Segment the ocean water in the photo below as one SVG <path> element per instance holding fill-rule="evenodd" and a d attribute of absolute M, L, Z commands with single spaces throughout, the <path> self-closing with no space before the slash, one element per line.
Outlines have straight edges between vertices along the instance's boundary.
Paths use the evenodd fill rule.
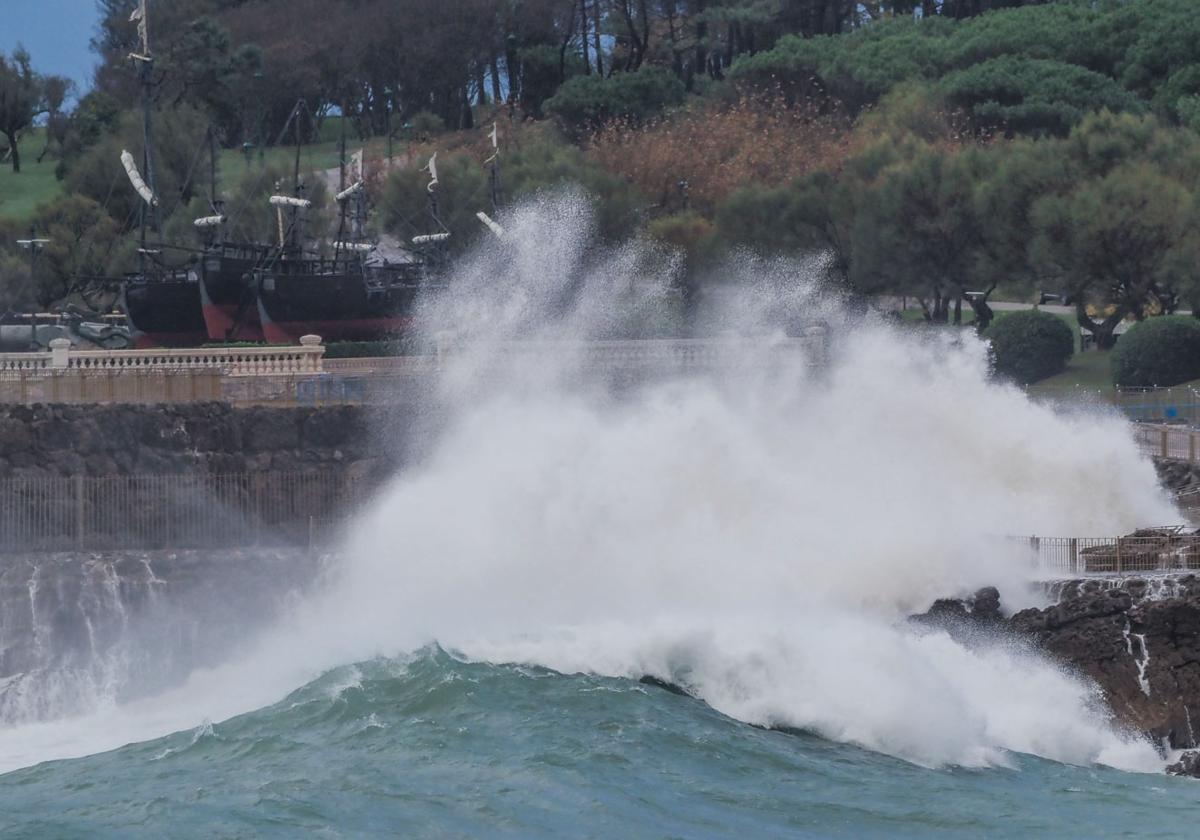
<path fill-rule="evenodd" d="M 84 758 L 50 763 L 0 776 L 0 836 L 8 838 L 84 837 L 556 837 L 1193 837 L 1200 787 L 1189 780 L 1096 767 L 1078 767 L 1016 754 L 1004 769 L 923 768 L 891 756 L 807 734 L 760 730 L 722 715 L 702 702 L 630 680 L 562 674 L 535 667 L 465 662 L 435 648 L 409 658 L 370 661 L 335 669 L 270 706 L 229 720 Z"/>
<path fill-rule="evenodd" d="M 602 250 L 591 244 L 587 203 L 572 195 L 544 197 L 506 216 L 507 238 L 466 258 L 448 292 L 423 301 L 419 322 L 431 338 L 449 328 L 476 350 L 454 352 L 429 395 L 430 421 L 414 460 L 355 520 L 320 581 L 220 662 L 148 691 L 119 660 L 147 649 L 155 630 L 130 624 L 99 685 L 80 685 L 69 710 L 10 691 L 11 685 L 71 684 L 71 672 L 0 684 L 9 719 L 0 721 L 0 837 L 714 836 L 909 837 L 1194 837 L 1197 785 L 1165 776 L 1157 748 L 1113 719 L 1096 687 L 1016 638 L 957 639 L 904 621 L 937 599 L 995 584 L 1009 610 L 1045 602 L 1046 591 L 1015 536 L 1107 534 L 1179 520 L 1121 417 L 1094 407 L 1065 412 L 1031 402 L 1019 389 L 990 382 L 983 343 L 955 331 L 916 334 L 848 313 L 820 281 L 821 264 L 742 261 L 728 272 L 729 293 L 699 312 L 710 334 L 754 337 L 713 371 L 677 371 L 618 387 L 579 364 L 577 339 L 606 337 L 667 320 L 676 306 L 674 258 L 640 242 Z M 835 335 L 827 366 L 768 355 L 791 322 L 821 318 Z M 551 352 L 507 358 L 504 343 L 515 338 L 556 342 Z M 642 681 L 644 676 L 685 689 L 684 695 Z"/>

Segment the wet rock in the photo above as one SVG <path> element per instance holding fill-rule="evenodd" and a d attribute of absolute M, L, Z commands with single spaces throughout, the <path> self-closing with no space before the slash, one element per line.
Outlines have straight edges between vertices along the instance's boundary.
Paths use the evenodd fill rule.
<path fill-rule="evenodd" d="M 651 686 L 661 689 L 673 694 L 690 697 L 691 693 L 679 685 L 659 678 L 651 675 L 643 675 L 639 680 L 640 684 Z"/>
<path fill-rule="evenodd" d="M 1031 640 L 1042 650 L 1098 685 L 1115 716 L 1128 726 L 1176 749 L 1200 747 L 1200 597 L 1191 574 L 1165 585 L 1144 579 L 1073 582 L 1058 588 L 1064 599 L 1050 607 L 1026 609 L 1004 619 L 998 597 L 983 591 L 968 599 L 940 601 L 914 621 L 939 625 L 964 640 L 982 628 Z"/>
<path fill-rule="evenodd" d="M 266 470 L 301 471 L 317 469 L 376 476 L 395 467 L 404 455 L 411 416 L 403 409 L 389 409 L 388 434 L 373 438 L 369 430 L 380 421 L 371 415 L 380 409 L 355 406 L 311 408 L 258 408 L 236 409 L 220 402 L 165 406 L 117 405 L 91 406 L 0 406 L 0 460 L 7 476 L 42 477 L 80 474 L 103 475 L 254 472 Z"/>
<path fill-rule="evenodd" d="M 32 431 L 29 423 L 13 418 L 2 418 L 0 422 L 0 453 L 6 454 L 28 450 L 32 446 L 33 440 Z"/>
<path fill-rule="evenodd" d="M 296 415 L 270 411 L 253 410 L 246 418 L 245 429 L 245 445 L 248 450 L 256 451 L 295 450 L 301 445 L 297 419 Z"/>
<path fill-rule="evenodd" d="M 1181 754 L 1179 761 L 1167 766 L 1166 771 L 1169 774 L 1181 776 L 1187 776 L 1195 778 L 1200 778 L 1200 751 L 1192 750 Z"/>
<path fill-rule="evenodd" d="M 934 602 L 926 613 L 911 617 L 913 622 L 936 625 L 967 623 L 974 625 L 990 625 L 1002 620 L 1000 597 L 998 590 L 994 587 L 984 587 L 966 598 L 948 599 L 939 599 Z"/>

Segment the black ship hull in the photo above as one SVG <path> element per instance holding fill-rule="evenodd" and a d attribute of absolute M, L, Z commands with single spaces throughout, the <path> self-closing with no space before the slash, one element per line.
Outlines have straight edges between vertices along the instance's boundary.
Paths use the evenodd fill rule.
<path fill-rule="evenodd" d="M 207 342 L 208 335 L 202 311 L 199 278 L 193 273 L 168 275 L 161 277 L 138 277 L 127 280 L 122 286 L 121 303 L 129 325 L 134 346 L 140 348 L 160 346 L 171 347 L 195 347 Z"/>
<path fill-rule="evenodd" d="M 405 331 L 411 326 L 415 302 L 422 285 L 414 274 L 415 266 L 403 273 L 391 272 L 385 274 L 350 262 L 338 270 L 319 272 L 298 270 L 264 271 L 258 273 L 258 307 L 264 336 L 269 343 L 294 344 L 305 334 L 319 335 L 325 342 L 387 339 Z"/>
<path fill-rule="evenodd" d="M 225 248 L 220 251 L 204 254 L 200 276 L 200 290 L 203 316 L 208 339 L 215 341 L 263 341 L 264 336 L 256 303 L 253 272 L 266 256 L 262 250 L 237 248 Z"/>

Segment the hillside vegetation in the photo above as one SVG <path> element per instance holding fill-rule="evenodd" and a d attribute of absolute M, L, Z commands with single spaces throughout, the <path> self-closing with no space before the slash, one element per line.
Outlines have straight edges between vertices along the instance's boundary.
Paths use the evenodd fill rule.
<path fill-rule="evenodd" d="M 849 3 L 832 0 L 339 0 L 182 0 L 156 5 L 154 119 L 164 237 L 191 244 L 190 217 L 208 213 L 207 135 L 214 132 L 220 143 L 220 188 L 241 237 L 270 236 L 267 194 L 291 187 L 292 137 L 300 137 L 305 185 L 327 209 L 320 172 L 339 166 L 338 136 L 366 149 L 374 232 L 406 237 L 427 230 L 424 163 L 439 154 L 440 206 L 456 247 L 467 248 L 482 232 L 474 213 L 488 207 L 488 132 L 497 124 L 505 201 L 560 184 L 582 184 L 595 203 L 598 237 L 616 239 L 642 230 L 684 253 L 684 290 L 702 294 L 716 266 L 745 248 L 772 255 L 823 252 L 829 280 L 859 295 L 903 295 L 917 300 L 927 321 L 991 323 L 990 295 L 1031 298 L 1046 290 L 1077 308 L 1077 321 L 1107 348 L 1121 319 L 1168 313 L 1200 301 L 1197 201 L 1200 197 L 1200 16 L 1190 0 L 1020 3 L 997 0 Z M 131 0 L 102 0 L 96 83 L 56 130 L 55 185 L 28 161 L 0 205 L 0 276 L 0 305 L 53 300 L 73 277 L 113 274 L 129 268 L 139 207 L 117 160 L 123 148 L 140 155 L 139 87 L 125 57 L 138 45 Z M 19 280 L 24 262 L 10 240 L 32 224 L 56 241 L 32 279 Z"/>

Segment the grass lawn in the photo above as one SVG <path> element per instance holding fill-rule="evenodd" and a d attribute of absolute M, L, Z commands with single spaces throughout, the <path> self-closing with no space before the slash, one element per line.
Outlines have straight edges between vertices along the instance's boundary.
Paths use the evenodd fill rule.
<path fill-rule="evenodd" d="M 220 169 L 225 176 L 236 179 L 248 172 L 256 171 L 265 165 L 290 173 L 295 162 L 295 147 L 284 145 L 252 150 L 249 159 L 241 149 L 225 149 L 220 152 Z M 340 156 L 340 141 L 332 140 L 301 147 L 300 166 L 302 174 L 333 169 L 339 166 Z M 348 159 L 361 148 L 366 147 L 369 155 L 382 155 L 386 153 L 386 138 L 371 138 L 364 143 L 352 136 L 347 138 L 346 154 Z M 400 154 L 404 144 L 397 142 L 393 153 Z"/>
<path fill-rule="evenodd" d="M 38 205 L 55 199 L 63 193 L 62 184 L 54 177 L 58 159 L 50 154 L 40 165 L 36 159 L 44 145 L 44 129 L 39 127 L 29 131 L 20 139 L 21 172 L 14 175 L 9 164 L 0 164 L 0 218 L 21 221 L 28 219 Z M 231 184 L 246 173 L 259 171 L 264 163 L 288 173 L 294 164 L 295 148 L 286 145 L 253 152 L 249 160 L 240 149 L 225 149 L 220 152 L 220 165 L 226 184 Z M 339 164 L 339 140 L 328 141 L 301 147 L 301 172 L 308 173 L 336 168 Z M 386 152 L 386 138 L 372 138 L 365 144 L 350 136 L 347 141 L 347 157 L 365 145 L 372 156 Z M 399 154 L 404 144 L 397 141 L 395 153 Z"/>
<path fill-rule="evenodd" d="M 1045 396 L 1066 396 L 1083 391 L 1108 397 L 1115 393 L 1112 383 L 1109 356 L 1107 351 L 1090 350 L 1086 352 L 1078 352 L 1068 361 L 1067 368 L 1062 372 L 1029 386 L 1030 393 Z"/>
<path fill-rule="evenodd" d="M 1080 329 L 1074 315 L 1056 314 L 1070 328 L 1075 340 L 1075 353 L 1069 361 L 1066 369 L 1061 373 L 1029 386 L 1030 393 L 1048 397 L 1066 397 L 1085 393 L 1110 398 L 1114 396 L 1108 352 L 1090 350 L 1082 353 Z M 917 323 L 924 321 L 922 311 L 917 307 L 902 311 L 900 315 L 903 321 Z M 974 323 L 974 313 L 964 309 L 963 318 L 963 327 L 971 327 Z M 1013 312 L 1006 310 L 994 312 L 994 320 L 1000 320 Z"/>
<path fill-rule="evenodd" d="M 48 155 L 40 165 L 36 160 L 44 145 L 44 128 L 35 128 L 23 136 L 19 145 L 21 156 L 21 172 L 14 174 L 8 161 L 0 165 L 0 218 L 22 220 L 29 218 L 36 207 L 59 196 L 62 192 L 62 184 L 54 177 L 58 158 Z"/>

